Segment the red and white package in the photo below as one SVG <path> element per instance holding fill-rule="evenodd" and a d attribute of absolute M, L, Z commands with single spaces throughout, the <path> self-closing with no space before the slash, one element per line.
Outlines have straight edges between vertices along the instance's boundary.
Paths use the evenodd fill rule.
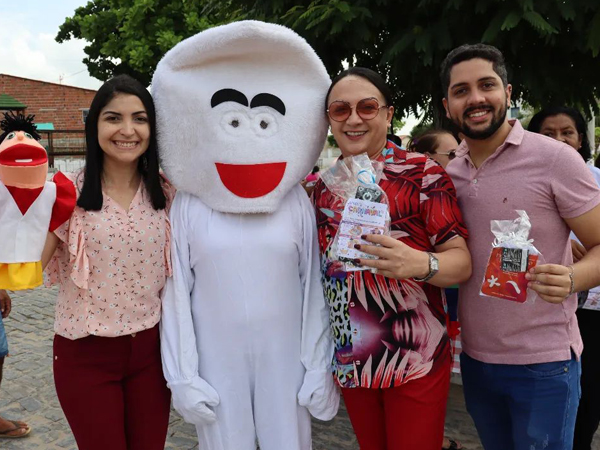
<path fill-rule="evenodd" d="M 542 255 L 533 245 L 533 240 L 528 240 L 531 224 L 526 212 L 518 209 L 519 218 L 512 220 L 497 220 L 491 221 L 491 231 L 495 236 L 490 257 L 486 269 L 484 279 L 481 287 L 480 294 L 489 297 L 499 298 L 520 303 L 533 302 L 537 294 L 532 290 L 526 289 L 529 282 L 524 275 L 532 268 L 543 261 Z"/>

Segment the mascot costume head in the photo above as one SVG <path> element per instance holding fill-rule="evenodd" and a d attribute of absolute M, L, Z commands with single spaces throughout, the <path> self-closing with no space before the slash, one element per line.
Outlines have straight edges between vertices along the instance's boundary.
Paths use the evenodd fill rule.
<path fill-rule="evenodd" d="M 309 173 L 322 150 L 327 131 L 327 124 L 323 106 L 330 79 L 322 62 L 306 41 L 287 27 L 255 21 L 242 21 L 210 29 L 183 41 L 165 55 L 158 65 L 152 83 L 152 91 L 156 106 L 158 138 L 162 166 L 167 176 L 178 189 L 195 195 L 214 210 L 232 213 L 269 213 L 275 211 L 285 195 Z"/>

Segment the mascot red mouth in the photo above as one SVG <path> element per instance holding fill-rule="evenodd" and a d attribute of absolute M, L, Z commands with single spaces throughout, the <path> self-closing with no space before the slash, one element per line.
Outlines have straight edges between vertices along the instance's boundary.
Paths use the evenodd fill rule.
<path fill-rule="evenodd" d="M 0 164 L 7 166 L 37 166 L 47 162 L 47 154 L 42 148 L 35 146 L 21 143 L 14 145 L 1 152 L 0 153 Z"/>
<path fill-rule="evenodd" d="M 273 191 L 280 183 L 285 172 L 286 166 L 286 162 L 276 162 L 278 163 L 255 164 L 246 165 L 240 164 L 235 164 L 215 163 L 219 175 L 221 180 L 227 189 L 235 195 L 244 198 L 256 198 L 264 196 Z"/>

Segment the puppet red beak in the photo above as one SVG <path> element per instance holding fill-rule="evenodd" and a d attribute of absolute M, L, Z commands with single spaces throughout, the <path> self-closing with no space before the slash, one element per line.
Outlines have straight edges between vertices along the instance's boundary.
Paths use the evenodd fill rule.
<path fill-rule="evenodd" d="M 285 162 L 246 165 L 215 163 L 219 175 L 221 180 L 227 189 L 235 195 L 244 198 L 255 198 L 265 196 L 274 190 L 280 183 L 285 172 L 286 164 Z"/>
<path fill-rule="evenodd" d="M 47 162 L 47 154 L 45 150 L 39 147 L 21 143 L 7 148 L 0 153 L 0 164 L 6 166 L 38 166 Z"/>

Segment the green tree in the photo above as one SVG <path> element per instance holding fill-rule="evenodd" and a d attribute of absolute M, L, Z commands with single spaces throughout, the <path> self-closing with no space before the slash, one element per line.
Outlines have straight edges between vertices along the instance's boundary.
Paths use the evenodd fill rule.
<path fill-rule="evenodd" d="M 598 111 L 596 98 L 600 98 L 600 1 L 594 0 L 265 0 L 92 0 L 64 22 L 57 37 L 59 42 L 72 38 L 88 40 L 86 63 L 92 75 L 103 80 L 117 72 L 127 72 L 148 83 L 159 59 L 169 48 L 184 38 L 213 25 L 244 19 L 255 19 L 287 25 L 306 38 L 323 60 L 331 75 L 337 74 L 348 63 L 376 69 L 385 76 L 393 89 L 398 116 L 421 109 L 426 111 L 425 120 L 443 125 L 442 93 L 439 81 L 439 66 L 449 50 L 464 43 L 486 42 L 500 48 L 506 57 L 514 99 L 520 98 L 535 107 L 552 103 L 564 103 Z"/>
<path fill-rule="evenodd" d="M 236 12 L 232 19 L 254 17 L 290 26 L 304 36 L 318 52 L 332 74 L 342 69 L 342 61 L 372 68 L 386 75 L 394 90 L 397 109 L 404 112 L 415 112 L 418 106 L 427 111 L 426 118 L 440 125 L 444 116 L 441 101 L 442 94 L 439 79 L 439 66 L 449 50 L 465 43 L 485 42 L 497 46 L 505 55 L 513 88 L 513 99 L 521 98 L 534 106 L 556 103 L 565 103 L 596 110 L 600 84 L 600 2 L 592 0 L 302 0 L 230 0 Z"/>
<path fill-rule="evenodd" d="M 183 39 L 213 26 L 225 19 L 226 2 L 222 2 L 218 10 L 211 11 L 203 0 L 91 0 L 84 6 L 76 9 L 74 15 L 66 20 L 60 27 L 56 39 L 60 43 L 73 38 L 86 40 L 88 43 L 84 50 L 87 56 L 84 60 L 90 74 L 101 80 L 105 80 L 116 74 L 128 73 L 143 83 L 149 85 L 157 63 L 166 52 Z"/>

